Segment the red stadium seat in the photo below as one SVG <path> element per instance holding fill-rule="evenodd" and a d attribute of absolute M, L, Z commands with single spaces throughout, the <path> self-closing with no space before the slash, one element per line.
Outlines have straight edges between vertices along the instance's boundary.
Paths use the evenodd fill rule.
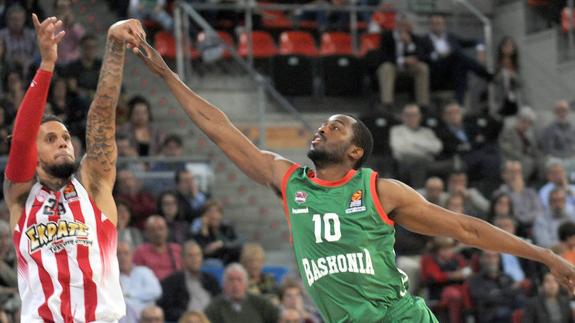
<path fill-rule="evenodd" d="M 379 49 L 380 48 L 381 36 L 379 33 L 366 33 L 361 35 L 360 46 L 360 55 L 361 57 L 365 56 L 368 52 Z"/>
<path fill-rule="evenodd" d="M 231 35 L 228 33 L 224 31 L 217 31 L 218 36 L 219 36 L 224 43 L 233 48 L 234 48 L 234 41 Z M 203 42 L 206 41 L 206 33 L 204 32 L 200 32 L 197 37 L 197 40 L 198 44 Z M 227 59 L 231 57 L 231 53 L 226 49 L 224 51 L 223 58 Z"/>
<path fill-rule="evenodd" d="M 154 46 L 161 56 L 172 59 L 176 57 L 176 43 L 174 38 L 172 34 L 168 32 L 162 31 L 155 34 L 154 39 Z"/>
<path fill-rule="evenodd" d="M 320 52 L 320 56 L 341 55 L 353 55 L 353 50 L 351 42 L 351 36 L 349 33 L 341 32 L 328 32 L 322 34 Z"/>
<path fill-rule="evenodd" d="M 570 16 L 573 20 L 575 25 L 575 14 L 573 13 L 570 15 L 570 9 L 567 7 L 566 7 L 562 10 L 561 17 L 561 25 L 563 32 L 567 32 L 569 31 L 571 22 L 570 21 Z"/>
<path fill-rule="evenodd" d="M 272 57 L 276 55 L 278 51 L 276 46 L 272 37 L 268 32 L 262 31 L 253 31 L 252 34 L 252 53 L 254 58 L 267 58 Z M 247 57 L 249 52 L 248 37 L 248 32 L 241 32 L 239 39 L 238 51 L 241 57 Z"/>
<path fill-rule="evenodd" d="M 314 40 L 311 34 L 307 32 L 297 31 L 289 31 L 281 33 L 280 38 L 279 53 L 282 55 L 299 55 L 311 57 L 318 57 L 318 51 Z"/>
<path fill-rule="evenodd" d="M 385 10 L 379 11 L 375 11 L 372 15 L 371 20 L 377 23 L 382 29 L 387 30 L 393 30 L 395 27 L 396 13 L 393 9 L 392 5 L 387 4 L 382 8 Z"/>
<path fill-rule="evenodd" d="M 276 10 L 264 10 L 262 13 L 262 24 L 264 28 L 273 29 L 289 29 L 293 28 L 293 23 L 291 19 L 286 16 L 284 12 Z"/>
<path fill-rule="evenodd" d="M 512 322 L 515 323 L 521 323 L 522 321 L 523 314 L 523 310 L 522 309 L 518 309 L 514 311 L 512 315 Z"/>

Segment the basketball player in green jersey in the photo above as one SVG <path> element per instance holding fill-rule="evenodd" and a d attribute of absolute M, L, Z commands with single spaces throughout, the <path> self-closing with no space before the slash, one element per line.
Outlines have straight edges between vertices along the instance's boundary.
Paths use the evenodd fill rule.
<path fill-rule="evenodd" d="M 353 117 L 345 115 L 334 115 L 322 124 L 313 138 L 308 155 L 316 169 L 300 166 L 276 154 L 260 150 L 235 127 L 221 111 L 194 93 L 171 71 L 157 52 L 146 43 L 140 56 L 150 69 L 162 78 L 190 118 L 245 173 L 253 180 L 272 189 L 282 196 L 298 267 L 306 288 L 327 322 L 438 322 L 421 299 L 406 293 L 407 276 L 396 267 L 394 248 L 394 225 L 398 224 L 420 234 L 450 236 L 470 246 L 511 254 L 540 262 L 546 265 L 571 292 L 575 287 L 575 268 L 549 250 L 528 243 L 479 219 L 446 210 L 428 202 L 407 185 L 395 180 L 378 178 L 372 169 L 360 168 L 372 150 L 373 140 L 365 125 Z"/>

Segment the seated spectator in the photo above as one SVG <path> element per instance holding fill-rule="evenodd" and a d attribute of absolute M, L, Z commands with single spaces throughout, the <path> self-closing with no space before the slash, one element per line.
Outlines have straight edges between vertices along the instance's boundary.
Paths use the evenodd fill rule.
<path fill-rule="evenodd" d="M 153 120 L 150 103 L 144 98 L 140 96 L 135 96 L 128 102 L 129 110 L 128 123 L 124 124 L 118 132 L 127 136 L 133 145 L 137 148 L 139 156 L 148 156 L 158 154 L 163 139 L 163 135 L 153 122 Z"/>
<path fill-rule="evenodd" d="M 238 261 L 242 243 L 236 234 L 234 227 L 230 224 L 222 220 L 222 216 L 223 209 L 220 202 L 216 200 L 209 200 L 204 206 L 201 213 L 201 229 L 193 234 L 193 239 L 197 241 L 202 248 L 205 257 L 218 260 L 226 264 L 233 262 Z"/>
<path fill-rule="evenodd" d="M 185 215 L 179 208 L 177 194 L 173 191 L 164 191 L 159 195 L 157 202 L 157 210 L 158 214 L 164 217 L 168 226 L 170 232 L 169 239 L 170 242 L 174 242 L 181 244 L 185 242 L 189 229 L 190 224 L 185 219 Z"/>
<path fill-rule="evenodd" d="M 388 111 L 394 104 L 395 85 L 398 78 L 407 76 L 413 79 L 415 87 L 415 102 L 422 107 L 426 108 L 430 105 L 429 92 L 429 72 L 427 64 L 423 60 L 423 56 L 422 49 L 419 43 L 419 39 L 412 31 L 412 24 L 405 16 L 401 16 L 396 23 L 396 28 L 391 31 L 387 30 L 382 33 L 381 38 L 381 45 L 382 61 L 377 70 L 377 75 L 380 87 L 381 100 Z"/>
<path fill-rule="evenodd" d="M 165 311 L 166 320 L 171 321 L 176 321 L 187 311 L 203 311 L 210 302 L 212 298 L 220 293 L 220 288 L 217 279 L 210 274 L 201 272 L 203 257 L 201 249 L 197 243 L 192 240 L 190 240 L 183 245 L 181 257 L 181 261 L 184 269 L 173 273 L 162 281 L 162 289 L 169 292 L 163 294 L 157 303 Z"/>
<path fill-rule="evenodd" d="M 162 26 L 163 29 L 170 31 L 173 29 L 173 19 L 170 15 L 166 10 L 166 0 L 130 0 L 129 5 L 128 12 L 130 17 L 143 21 L 149 19 L 154 22 Z"/>
<path fill-rule="evenodd" d="M 551 273 L 547 273 L 544 277 L 539 294 L 535 297 L 529 300 L 526 305 L 522 317 L 522 323 L 548 323 L 552 322 L 561 323 L 570 323 L 574 322 L 572 308 L 571 309 L 569 298 L 561 292 L 560 286 L 555 276 Z"/>
<path fill-rule="evenodd" d="M 422 279 L 425 283 L 429 291 L 429 299 L 439 301 L 439 304 L 446 306 L 450 323 L 460 323 L 463 309 L 463 295 L 461 289 L 461 284 L 472 272 L 461 255 L 457 254 L 455 249 L 457 242 L 451 238 L 443 237 L 434 237 L 431 246 L 431 253 L 421 258 Z"/>
<path fill-rule="evenodd" d="M 240 259 L 240 264 L 247 270 L 249 282 L 248 285 L 248 291 L 253 294 L 264 296 L 274 303 L 278 303 L 279 288 L 274 276 L 270 274 L 262 272 L 263 266 L 265 262 L 265 252 L 261 245 L 257 243 L 246 243 L 242 249 Z"/>
<path fill-rule="evenodd" d="M 513 279 L 500 270 L 500 255 L 492 251 L 482 251 L 481 258 L 481 271 L 469 278 L 469 289 L 473 303 L 475 306 L 478 319 L 478 323 L 510 322 L 513 311 L 520 304 L 521 300 L 520 289 L 514 285 Z"/>
<path fill-rule="evenodd" d="M 560 187 L 557 187 L 552 190 L 549 196 L 549 207 L 545 210 L 544 215 L 537 218 L 534 223 L 533 230 L 535 241 L 540 246 L 548 248 L 552 247 L 559 243 L 558 229 L 560 225 L 566 222 L 575 222 L 575 212 L 566 209 L 566 193 L 564 189 Z"/>
<path fill-rule="evenodd" d="M 162 294 L 162 290 L 159 281 L 151 270 L 144 266 L 135 266 L 133 263 L 133 252 L 132 247 L 129 243 L 120 241 L 118 244 L 118 252 L 117 252 L 120 270 L 120 281 L 126 305 L 130 307 L 139 315 L 145 307 L 153 304 Z"/>
<path fill-rule="evenodd" d="M 65 122 L 68 126 L 70 133 L 81 138 L 85 138 L 86 121 L 89 104 L 86 100 L 81 98 L 75 93 L 68 91 L 65 78 L 55 78 L 51 87 L 48 100 L 49 106 L 51 113 L 57 116 Z"/>
<path fill-rule="evenodd" d="M 62 28 L 66 33 L 66 35 L 58 45 L 58 64 L 62 64 L 65 65 L 80 58 L 80 46 L 81 40 L 85 33 L 84 27 L 79 23 L 75 21 L 75 17 L 71 7 L 71 0 L 56 0 L 54 3 L 55 16 L 62 21 L 63 25 Z"/>
<path fill-rule="evenodd" d="M 518 112 L 519 108 L 523 103 L 522 82 L 519 71 L 519 57 L 517 45 L 511 36 L 505 36 L 498 45 L 496 63 L 496 74 L 494 80 L 494 99 L 498 114 L 504 117 L 514 115 Z"/>
<path fill-rule="evenodd" d="M 177 322 L 180 323 L 210 323 L 210 322 L 206 316 L 201 312 L 195 311 L 189 311 L 185 313 L 184 313 Z"/>
<path fill-rule="evenodd" d="M 8 222 L 0 219 L 0 308 L 12 313 L 16 313 L 20 307 L 20 300 L 18 292 L 18 273 L 15 267 L 16 263 L 16 258 L 11 241 L 11 230 Z"/>
<path fill-rule="evenodd" d="M 67 80 L 70 91 L 76 93 L 80 96 L 86 98 L 91 98 L 96 90 L 100 70 L 102 65 L 102 61 L 100 57 L 98 57 L 98 45 L 96 36 L 92 34 L 85 34 L 80 41 L 80 57 L 76 60 L 69 63 L 64 69 L 64 76 Z"/>
<path fill-rule="evenodd" d="M 3 91 L 0 102 L 4 106 L 8 113 L 9 120 L 14 120 L 18 107 L 19 107 L 24 95 L 24 83 L 22 73 L 20 69 L 14 68 L 9 69 L 4 77 L 4 86 Z"/>
<path fill-rule="evenodd" d="M 466 173 L 462 171 L 451 172 L 449 176 L 448 185 L 448 195 L 460 194 L 464 199 L 464 211 L 463 213 L 471 215 L 484 219 L 489 209 L 489 201 L 476 188 L 468 187 L 468 181 Z"/>
<path fill-rule="evenodd" d="M 0 156 L 8 155 L 9 149 L 9 136 L 11 133 L 11 120 L 8 120 L 6 109 L 0 105 Z"/>
<path fill-rule="evenodd" d="M 6 13 L 6 17 L 7 27 L 0 30 L 0 40 L 5 44 L 6 50 L 6 61 L 11 65 L 19 65 L 22 69 L 22 71 L 27 71 L 33 60 L 37 55 L 36 39 L 35 32 L 31 29 L 25 26 L 27 12 L 21 5 L 16 3 L 10 6 Z"/>
<path fill-rule="evenodd" d="M 437 137 L 441 140 L 443 148 L 437 159 L 452 162 L 452 170 L 464 168 L 471 182 L 478 181 L 497 182 L 497 176 L 500 163 L 500 157 L 497 144 L 497 138 L 499 133 L 500 125 L 497 121 L 489 117 L 469 118 L 464 119 L 462 110 L 460 105 L 456 103 L 452 103 L 445 106 L 442 115 L 442 123 L 435 130 Z"/>
<path fill-rule="evenodd" d="M 278 309 L 270 302 L 266 299 L 260 296 L 251 294 L 247 292 L 248 282 L 248 274 L 242 266 L 236 263 L 234 263 L 225 268 L 224 275 L 223 286 L 224 294 L 214 298 L 205 311 L 206 315 L 212 322 L 231 323 L 276 323 L 278 320 Z"/>
<path fill-rule="evenodd" d="M 513 209 L 513 216 L 518 222 L 518 235 L 525 237 L 529 235 L 530 229 L 536 219 L 543 216 L 543 209 L 538 199 L 537 194 L 534 189 L 526 186 L 523 176 L 521 163 L 514 161 L 505 161 L 502 177 L 504 182 L 494 194 L 499 194 L 504 193 L 511 197 Z"/>
<path fill-rule="evenodd" d="M 390 143 L 393 155 L 397 163 L 400 178 L 413 187 L 422 187 L 427 176 L 428 169 L 433 162 L 434 158 L 442 149 L 442 143 L 435 135 L 432 130 L 421 125 L 422 117 L 420 109 L 417 105 L 410 104 L 405 106 L 402 112 L 402 125 L 392 126 L 390 134 Z"/>
<path fill-rule="evenodd" d="M 545 157 L 539 149 L 534 130 L 533 124 L 536 119 L 536 114 L 530 107 L 522 107 L 515 118 L 506 124 L 499 138 L 499 145 L 503 159 L 519 161 L 522 165 L 523 177 L 528 180 L 537 177 L 538 171 L 541 167 Z"/>
<path fill-rule="evenodd" d="M 116 203 L 117 207 L 118 219 L 117 225 L 118 237 L 118 241 L 128 242 L 131 246 L 136 247 L 143 243 L 143 239 L 141 231 L 138 228 L 131 226 L 131 212 L 130 207 L 127 203 L 122 200 L 117 200 Z"/>
<path fill-rule="evenodd" d="M 167 135 L 162 143 L 161 148 L 160 156 L 170 158 L 181 158 L 183 155 L 183 140 L 181 136 L 174 134 Z M 155 171 L 175 171 L 180 170 L 185 168 L 185 162 L 181 161 L 169 161 L 165 162 L 156 162 L 150 166 L 150 170 Z"/>
<path fill-rule="evenodd" d="M 546 208 L 549 206 L 549 195 L 552 190 L 557 187 L 562 187 L 567 194 L 567 199 L 566 208 L 570 211 L 575 210 L 575 185 L 569 183 L 565 169 L 561 160 L 556 158 L 550 158 L 546 164 L 546 173 L 547 183 L 540 188 L 539 193 L 539 198 L 543 207 Z"/>
<path fill-rule="evenodd" d="M 442 179 L 438 177 L 431 177 L 426 180 L 425 187 L 417 191 L 428 201 L 434 204 L 439 205 L 444 205 L 445 201 L 447 198 L 447 194 L 444 188 L 444 183 Z"/>
<path fill-rule="evenodd" d="M 199 218 L 201 211 L 204 207 L 208 198 L 207 194 L 199 190 L 199 188 L 192 172 L 186 169 L 176 170 L 175 177 L 176 188 L 178 195 L 179 209 L 183 211 L 188 221 L 193 223 L 195 219 Z M 193 230 L 199 230 L 202 226 L 198 224 Z"/>
<path fill-rule="evenodd" d="M 467 73 L 469 71 L 489 81 L 492 77 L 485 67 L 474 59 L 466 55 L 463 50 L 466 47 L 477 46 L 476 42 L 462 39 L 452 33 L 446 31 L 446 22 L 444 17 L 436 14 L 431 16 L 430 21 L 430 31 L 422 39 L 421 44 L 425 61 L 429 64 L 431 84 L 439 87 L 442 89 L 455 89 L 455 98 L 461 105 L 464 101 L 467 86 Z"/>
<path fill-rule="evenodd" d="M 575 266 L 575 223 L 571 222 L 565 222 L 558 227 L 558 233 L 560 244 L 554 247 L 557 253 Z"/>
<path fill-rule="evenodd" d="M 540 141 L 541 148 L 545 154 L 562 160 L 567 163 L 572 164 L 572 160 L 575 156 L 575 128 L 570 119 L 570 104 L 565 100 L 560 100 L 556 102 L 554 109 L 554 120 L 549 123 L 542 131 Z M 569 172 L 573 170 L 573 167 L 568 167 Z"/>
<path fill-rule="evenodd" d="M 146 266 L 152 270 L 160 282 L 174 272 L 182 269 L 180 255 L 181 249 L 180 245 L 167 242 L 168 234 L 168 229 L 164 218 L 158 215 L 151 215 L 146 221 L 146 238 L 150 241 L 141 245 L 134 251 L 134 264 Z"/>
<path fill-rule="evenodd" d="M 139 323 L 164 323 L 164 314 L 161 308 L 155 305 L 150 305 L 144 309 L 141 314 L 140 318 Z"/>
<path fill-rule="evenodd" d="M 132 221 L 133 225 L 141 229 L 143 227 L 147 217 L 154 213 L 156 209 L 156 205 L 155 198 L 148 192 L 142 189 L 142 185 L 131 170 L 124 169 L 117 172 L 116 193 L 115 199 L 122 200 L 129 205 L 130 209 L 132 212 Z"/>
<path fill-rule="evenodd" d="M 317 323 L 322 321 L 315 315 L 311 313 L 315 311 L 311 308 L 307 308 L 304 303 L 303 293 L 303 289 L 300 282 L 294 279 L 287 279 L 282 283 L 280 295 L 280 321 L 284 316 L 289 311 L 295 311 L 299 316 L 299 323 Z M 295 315 L 289 314 L 290 318 Z"/>
<path fill-rule="evenodd" d="M 443 207 L 451 211 L 459 213 L 465 213 L 465 199 L 463 195 L 461 194 L 452 194 L 447 197 L 443 206 Z"/>
<path fill-rule="evenodd" d="M 304 322 L 302 319 L 301 313 L 293 309 L 284 309 L 280 311 L 279 319 L 278 323 L 297 323 Z"/>
<path fill-rule="evenodd" d="M 1 38 L 0 41 L 0 89 L 3 89 L 7 86 L 4 84 L 6 75 L 9 69 L 9 63 L 7 62 L 6 55 L 6 47 L 3 40 Z"/>
<path fill-rule="evenodd" d="M 124 161 L 119 162 L 117 168 L 120 170 L 127 169 L 133 172 L 141 172 L 146 171 L 147 167 L 145 163 L 137 162 L 138 152 L 135 146 L 133 146 L 129 138 L 125 134 L 118 133 L 116 136 L 116 144 L 119 158 L 125 157 L 129 159 Z"/>

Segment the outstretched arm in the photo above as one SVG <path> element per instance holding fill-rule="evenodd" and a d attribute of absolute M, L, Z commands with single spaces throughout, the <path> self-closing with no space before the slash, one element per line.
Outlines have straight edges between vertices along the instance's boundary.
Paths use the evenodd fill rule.
<path fill-rule="evenodd" d="M 548 266 L 563 284 L 568 287 L 571 292 L 575 292 L 575 268 L 567 262 L 549 250 L 529 243 L 482 220 L 469 216 L 447 210 L 428 202 L 410 187 L 398 181 L 382 179 L 378 181 L 378 190 L 381 202 L 387 214 L 391 216 L 395 222 L 412 231 L 422 234 L 437 236 L 448 236 L 458 240 L 465 244 L 482 249 L 511 254 L 543 263 Z"/>
<path fill-rule="evenodd" d="M 260 150 L 234 126 L 223 112 L 202 98 L 190 89 L 180 80 L 178 75 L 171 71 L 157 51 L 148 44 L 144 42 L 140 56 L 151 70 L 163 78 L 167 85 L 191 120 L 239 167 L 245 174 L 258 183 L 272 187 L 279 191 L 281 187 L 281 181 L 284 174 L 293 163 L 276 154 Z"/>

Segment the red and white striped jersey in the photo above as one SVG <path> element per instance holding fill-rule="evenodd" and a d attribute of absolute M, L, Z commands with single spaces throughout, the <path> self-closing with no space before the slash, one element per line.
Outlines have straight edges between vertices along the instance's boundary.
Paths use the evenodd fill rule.
<path fill-rule="evenodd" d="M 22 300 L 21 322 L 115 322 L 125 315 L 125 305 L 119 281 L 119 268 L 116 254 L 117 234 L 115 226 L 98 208 L 78 180 L 73 177 L 69 184 L 57 192 L 51 191 L 38 182 L 33 186 L 26 202 L 24 211 L 14 233 L 13 237 L 18 257 L 18 281 L 20 296 Z"/>

